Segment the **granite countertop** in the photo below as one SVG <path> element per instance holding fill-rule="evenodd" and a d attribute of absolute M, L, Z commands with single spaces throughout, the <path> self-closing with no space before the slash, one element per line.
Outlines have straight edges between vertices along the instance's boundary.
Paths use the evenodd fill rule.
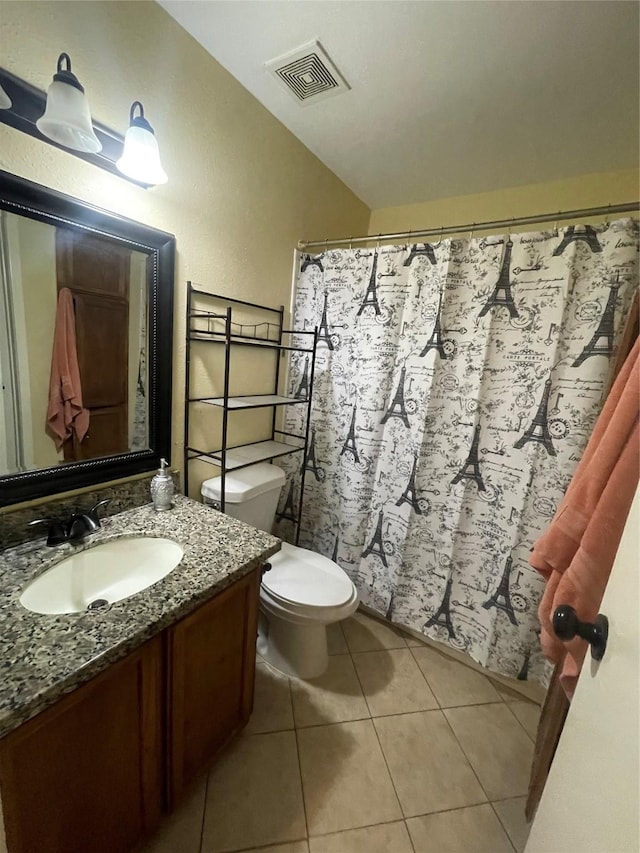
<path fill-rule="evenodd" d="M 281 547 L 279 539 L 178 494 L 172 511 L 156 512 L 150 504 L 106 518 L 101 528 L 78 545 L 64 544 L 48 548 L 43 542 L 23 544 L 0 553 L 0 737 L 6 734 L 88 680 L 255 568 Z M 109 608 L 62 615 L 41 615 L 25 609 L 18 600 L 24 588 L 41 573 L 69 555 L 111 539 L 141 535 L 173 539 L 182 546 L 184 553 L 181 563 L 166 577 L 131 597 L 112 604 Z"/>

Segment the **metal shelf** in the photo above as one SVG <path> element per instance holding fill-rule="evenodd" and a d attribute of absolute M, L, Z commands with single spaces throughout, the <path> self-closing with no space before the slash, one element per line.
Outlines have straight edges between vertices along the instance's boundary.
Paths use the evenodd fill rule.
<path fill-rule="evenodd" d="M 318 341 L 318 331 L 284 329 L 284 307 L 274 308 L 214 294 L 194 288 L 191 282 L 187 282 L 185 388 L 184 489 L 188 495 L 189 463 L 196 458 L 220 468 L 221 484 L 221 510 L 225 512 L 225 477 L 229 472 L 298 452 L 306 454 L 309 440 L 311 407 L 315 358 Z M 273 360 L 273 391 L 269 394 L 240 395 L 232 396 L 229 391 L 233 348 L 246 346 L 285 352 L 309 353 L 311 357 L 305 360 L 305 375 L 298 392 L 304 391 L 305 397 L 292 397 L 279 394 L 280 376 L 280 357 Z M 224 394 L 220 396 L 190 397 L 191 343 L 217 343 L 224 346 L 223 379 Z M 190 412 L 191 405 L 197 402 L 216 407 L 222 410 L 221 449 L 207 451 L 189 446 Z M 269 439 L 237 446 L 229 447 L 229 412 L 271 407 L 271 435 Z M 277 407 L 300 404 L 307 406 L 303 435 L 276 429 Z M 302 464 L 300 471 L 299 495 L 296 507 L 290 506 L 280 517 L 296 524 L 296 545 L 299 537 L 306 467 Z M 277 323 L 270 320 L 253 323 L 236 322 L 246 316 L 245 309 L 255 309 L 277 315 Z M 293 346 L 282 341 L 298 341 L 311 340 L 310 346 Z M 194 307 L 194 300 L 211 306 L 211 310 Z M 275 440 L 276 435 L 284 439 L 294 439 L 295 444 Z M 219 309 L 219 305 L 224 305 L 224 314 Z"/>
<path fill-rule="evenodd" d="M 271 440 L 252 443 L 229 448 L 226 450 L 225 467 L 227 471 L 234 470 L 272 459 L 305 449 L 304 444 L 297 446 Z M 187 450 L 193 454 L 190 458 L 201 458 L 206 461 L 219 466 L 222 466 L 222 449 L 211 451 L 203 451 L 189 447 Z"/>
<path fill-rule="evenodd" d="M 265 339 L 245 338 L 238 336 L 231 336 L 229 342 L 234 345 L 241 346 L 245 346 L 283 351 L 313 353 L 314 349 L 279 344 Z M 223 333 L 218 333 L 194 330 L 190 330 L 188 341 L 193 342 L 203 342 L 224 345 L 227 343 Z"/>
<path fill-rule="evenodd" d="M 226 406 L 230 410 L 252 409 L 257 408 L 308 403 L 308 398 L 298 398 L 288 397 L 272 394 L 266 394 L 264 395 L 254 395 L 234 396 L 227 399 Z M 225 397 L 209 397 L 207 398 L 190 398 L 189 402 L 200 402 L 223 408 L 225 405 Z"/>

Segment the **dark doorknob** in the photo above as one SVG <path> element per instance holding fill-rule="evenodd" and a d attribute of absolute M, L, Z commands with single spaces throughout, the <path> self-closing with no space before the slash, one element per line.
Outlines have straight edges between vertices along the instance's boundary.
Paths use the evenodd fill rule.
<path fill-rule="evenodd" d="M 584 622 L 579 619 L 574 608 L 569 605 L 562 605 L 555 610 L 552 622 L 555 633 L 562 641 L 572 640 L 576 635 L 587 641 L 591 647 L 591 655 L 597 661 L 601 660 L 606 649 L 608 634 L 608 620 L 606 616 L 598 614 L 595 623 Z"/>

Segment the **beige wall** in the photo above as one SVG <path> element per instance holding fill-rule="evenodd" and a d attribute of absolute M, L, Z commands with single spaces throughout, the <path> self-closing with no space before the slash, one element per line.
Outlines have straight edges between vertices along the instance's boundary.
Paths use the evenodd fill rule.
<path fill-rule="evenodd" d="M 43 90 L 49 85 L 60 51 L 70 54 L 73 69 L 86 89 L 94 118 L 124 133 L 132 100 L 141 100 L 158 139 L 169 183 L 146 191 L 4 125 L 0 125 L 0 168 L 176 235 L 177 245 L 173 351 L 174 361 L 173 465 L 182 465 L 182 442 L 185 282 L 190 279 L 209 290 L 274 305 L 289 304 L 292 252 L 298 240 L 309 235 L 363 233 L 368 225 L 370 210 L 298 141 L 154 2 L 2 2 L 0 17 L 0 50 L 3 66 Z"/>
<path fill-rule="evenodd" d="M 591 174 L 565 180 L 511 188 L 487 193 L 449 198 L 417 204 L 372 210 L 368 233 L 380 234 L 445 226 L 529 216 L 555 211 L 576 209 L 604 205 L 639 201 L 640 192 L 638 168 L 619 172 Z M 525 226 L 513 229 L 517 231 L 535 230 L 537 226 Z"/>

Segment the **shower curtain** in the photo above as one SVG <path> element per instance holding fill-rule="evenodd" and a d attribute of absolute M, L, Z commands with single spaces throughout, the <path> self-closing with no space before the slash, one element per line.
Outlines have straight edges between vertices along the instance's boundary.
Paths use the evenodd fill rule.
<path fill-rule="evenodd" d="M 300 543 L 336 560 L 356 583 L 362 603 L 395 622 L 466 653 L 490 670 L 521 679 L 545 680 L 548 670 L 539 650 L 537 608 L 544 582 L 528 564 L 530 546 L 550 521 L 577 465 L 604 398 L 617 344 L 638 279 L 638 223 L 627 218 L 602 226 L 571 226 L 565 230 L 327 252 L 302 256 L 295 295 L 293 328 L 319 328 L 310 437 L 307 453 L 293 455 L 281 464 L 289 474 L 278 511 L 285 516 L 299 496 L 301 464 L 306 478 Z M 311 379 L 309 355 L 295 353 L 290 364 L 289 393 L 304 398 Z M 303 406 L 288 408 L 285 430 L 298 433 L 304 428 Z M 286 538 L 291 524 L 282 519 L 278 533 Z"/>

